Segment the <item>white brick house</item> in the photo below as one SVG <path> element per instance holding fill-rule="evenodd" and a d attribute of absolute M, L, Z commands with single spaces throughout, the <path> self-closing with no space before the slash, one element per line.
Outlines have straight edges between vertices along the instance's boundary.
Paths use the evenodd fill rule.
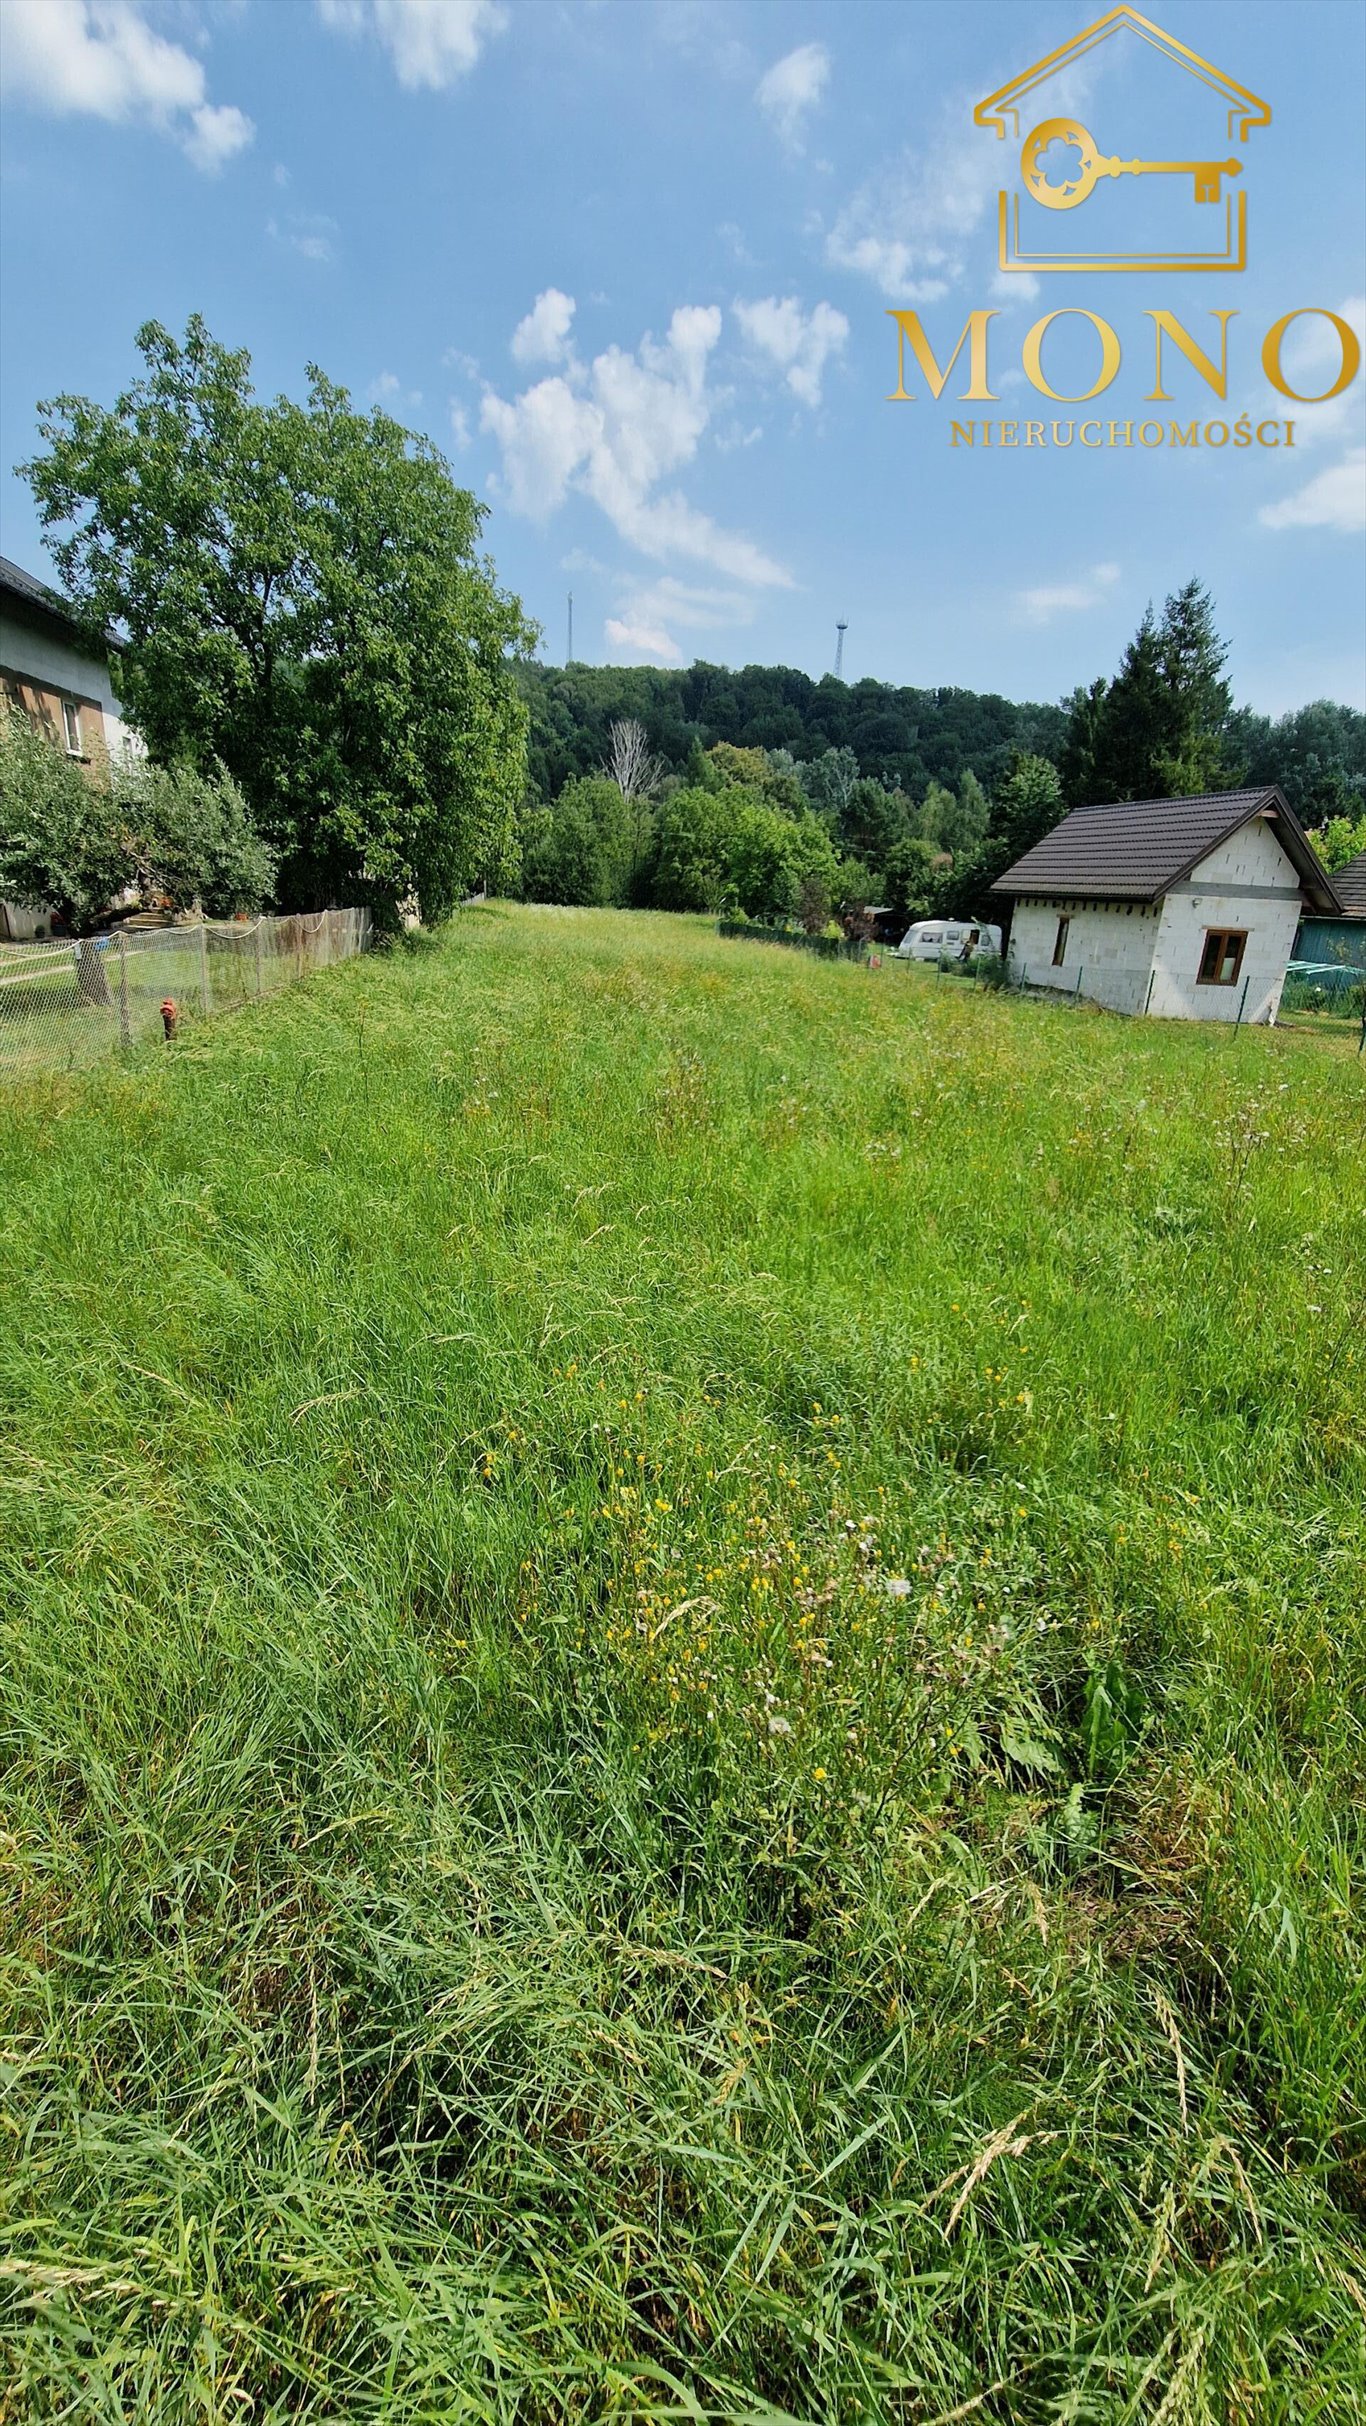
<path fill-rule="evenodd" d="M 1021 983 L 1084 996 L 1115 1010 L 1141 1015 L 1272 1023 L 1301 915 L 1340 908 L 1334 888 L 1298 820 L 1276 787 L 1195 797 L 1079 807 L 1000 878 L 993 890 L 1013 902 L 1007 969 Z"/>

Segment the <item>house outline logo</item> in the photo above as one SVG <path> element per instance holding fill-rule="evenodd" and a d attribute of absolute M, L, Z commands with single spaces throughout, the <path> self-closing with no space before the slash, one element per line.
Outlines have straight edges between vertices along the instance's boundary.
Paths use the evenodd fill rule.
<path fill-rule="evenodd" d="M 1019 175 L 1014 191 L 1003 187 L 998 196 L 998 260 L 1001 271 L 1036 275 L 1063 272 L 1242 272 L 1247 261 L 1247 194 L 1242 179 L 1243 163 L 1231 146 L 1246 142 L 1249 129 L 1271 124 L 1271 106 L 1130 6 L 1120 5 L 975 106 L 974 123 L 1018 145 Z M 1047 94 L 1034 101 L 1035 90 L 1127 28 L 1221 98 L 1226 108 L 1229 154 L 1224 159 L 1148 161 L 1103 154 L 1077 115 L 1052 109 Z M 1086 243 L 1084 205 L 1101 179 L 1138 177 L 1151 173 L 1191 176 L 1196 204 L 1220 211 L 1221 244 L 1205 249 L 1104 253 Z M 1056 214 L 1060 234 L 1075 210 L 1079 250 L 1027 248 L 1022 242 L 1021 201 L 1026 198 Z M 1049 150 L 1072 154 L 1076 163 L 1071 177 L 1058 181 L 1050 170 Z"/>

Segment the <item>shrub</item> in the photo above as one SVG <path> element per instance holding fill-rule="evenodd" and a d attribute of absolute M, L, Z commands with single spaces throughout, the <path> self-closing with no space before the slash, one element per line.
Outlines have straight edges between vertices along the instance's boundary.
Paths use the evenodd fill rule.
<path fill-rule="evenodd" d="M 180 910 L 199 904 L 213 917 L 259 908 L 270 894 L 274 873 L 273 856 L 253 827 L 243 796 L 224 769 L 206 776 L 187 767 L 165 768 L 131 752 L 84 768 L 24 714 L 13 710 L 0 724 L 0 894 L 27 904 L 51 907 L 74 934 L 88 931 L 105 917 L 116 897 L 132 888 L 143 902 L 163 901 Z"/>
<path fill-rule="evenodd" d="M 50 907 L 73 934 L 85 931 L 99 919 L 117 892 L 129 881 L 129 862 L 109 786 L 96 769 L 88 772 L 20 710 L 0 715 L 0 895 L 32 907 Z"/>
<path fill-rule="evenodd" d="M 184 765 L 168 768 L 129 754 L 112 770 L 113 797 L 134 884 L 145 901 L 158 896 L 180 910 L 199 904 L 209 916 L 224 917 L 258 909 L 271 893 L 275 859 L 252 825 L 244 796 L 223 766 L 208 776 Z"/>

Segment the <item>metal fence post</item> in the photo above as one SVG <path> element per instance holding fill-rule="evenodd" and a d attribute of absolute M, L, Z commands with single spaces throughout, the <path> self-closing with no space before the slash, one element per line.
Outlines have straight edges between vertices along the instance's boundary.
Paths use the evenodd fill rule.
<path fill-rule="evenodd" d="M 121 929 L 118 937 L 120 966 L 119 985 L 120 1039 L 122 1046 L 128 1047 L 132 1042 L 129 1010 L 126 939 Z"/>
<path fill-rule="evenodd" d="M 1082 977 L 1084 973 L 1084 964 L 1079 964 L 1076 985 L 1074 989 L 1074 1000 L 1078 998 L 1080 993 L 1081 987 Z"/>
<path fill-rule="evenodd" d="M 263 922 L 259 914 L 255 924 L 254 940 L 255 956 L 256 990 L 258 1001 L 262 998 L 263 988 L 261 930 Z"/>
<path fill-rule="evenodd" d="M 1237 1013 L 1235 1020 L 1235 1031 L 1241 1026 L 1250 981 L 1250 977 L 1244 980 Z"/>
<path fill-rule="evenodd" d="M 1150 971 L 1149 978 L 1144 1000 L 1142 1016 L 1147 1017 L 1149 1013 L 1152 993 L 1154 988 L 1156 971 L 1154 966 Z"/>
<path fill-rule="evenodd" d="M 198 943 L 201 999 L 203 1010 L 206 1016 L 210 1013 L 211 1007 L 207 947 L 206 925 L 201 917 L 198 932 Z"/>

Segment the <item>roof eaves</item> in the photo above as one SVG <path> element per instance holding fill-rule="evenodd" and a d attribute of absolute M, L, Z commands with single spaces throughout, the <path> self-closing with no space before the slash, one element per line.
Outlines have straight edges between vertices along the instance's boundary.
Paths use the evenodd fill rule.
<path fill-rule="evenodd" d="M 1206 857 L 1219 848 L 1255 816 L 1263 813 L 1267 802 L 1272 802 L 1289 813 L 1284 798 L 1275 786 L 1267 786 L 1253 797 L 1246 791 L 1229 796 L 1238 799 L 1240 806 L 1223 829 L 1202 842 L 1191 858 L 1168 878 L 1161 889 L 1165 892 L 1186 881 Z"/>
<path fill-rule="evenodd" d="M 1333 879 L 1323 865 L 1300 819 L 1278 787 L 1271 786 L 1268 795 L 1274 802 L 1277 822 L 1281 829 L 1282 847 L 1289 841 L 1288 855 L 1295 864 L 1305 886 L 1311 893 L 1316 890 L 1325 895 L 1331 910 L 1341 912 L 1342 904 Z"/>
<path fill-rule="evenodd" d="M 1144 803 L 1082 804 L 1008 868 L 989 890 L 1003 895 L 1125 900 L 1153 904 L 1190 877 L 1213 851 L 1259 814 L 1274 818 L 1286 853 L 1316 907 L 1338 903 L 1336 889 L 1319 862 L 1305 830 L 1277 786 L 1264 784 L 1221 794 Z M 1206 825 L 1182 864 L 1168 862 L 1153 868 L 1152 851 L 1136 850 L 1133 828 L 1119 837 L 1121 851 L 1128 849 L 1130 873 L 1118 874 L 1086 865 L 1086 852 L 1050 865 L 1050 846 L 1072 826 L 1074 843 L 1095 833 L 1090 820 L 1122 816 L 1130 809 L 1179 811 L 1185 806 L 1196 819 L 1221 810 L 1225 814 L 1212 826 Z"/>
<path fill-rule="evenodd" d="M 40 614 L 62 625 L 88 647 L 93 643 L 89 626 L 83 623 L 70 601 L 11 560 L 0 556 L 0 594 L 14 602 L 18 611 Z M 128 644 L 112 629 L 106 628 L 101 636 L 101 645 L 107 650 L 122 654 Z"/>

